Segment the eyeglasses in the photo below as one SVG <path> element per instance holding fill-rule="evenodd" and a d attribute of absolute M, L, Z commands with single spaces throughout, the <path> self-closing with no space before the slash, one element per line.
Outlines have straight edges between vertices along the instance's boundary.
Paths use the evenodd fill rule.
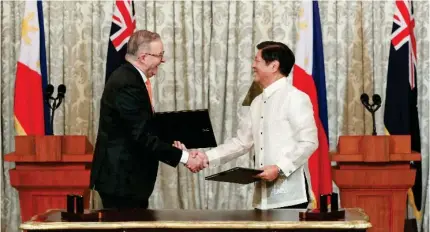
<path fill-rule="evenodd" d="M 156 57 L 161 58 L 163 58 L 164 54 L 164 51 L 163 51 L 159 54 L 145 53 L 144 54 Z"/>

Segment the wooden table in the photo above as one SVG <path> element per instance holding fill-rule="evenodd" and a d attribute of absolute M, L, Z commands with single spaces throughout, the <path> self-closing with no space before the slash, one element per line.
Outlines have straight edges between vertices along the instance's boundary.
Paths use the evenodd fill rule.
<path fill-rule="evenodd" d="M 304 210 L 294 209 L 264 210 L 137 210 L 111 211 L 95 211 L 96 214 L 102 212 L 104 217 L 101 219 L 94 218 L 83 221 L 68 221 L 61 218 L 61 214 L 62 210 L 50 210 L 43 214 L 34 216 L 31 220 L 21 224 L 20 229 L 30 231 L 92 231 L 96 232 L 105 231 L 195 231 L 245 231 L 249 232 L 264 231 L 295 231 L 300 232 L 309 231 L 319 231 L 323 232 L 334 231 L 339 231 L 362 232 L 371 227 L 368 216 L 360 209 L 345 209 L 345 219 L 337 221 L 299 221 L 299 212 Z"/>

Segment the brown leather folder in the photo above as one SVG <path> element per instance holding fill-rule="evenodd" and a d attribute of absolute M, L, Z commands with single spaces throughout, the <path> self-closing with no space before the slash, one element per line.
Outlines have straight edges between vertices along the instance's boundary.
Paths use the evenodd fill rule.
<path fill-rule="evenodd" d="M 205 180 L 218 181 L 223 182 L 227 182 L 241 184 L 247 184 L 255 182 L 260 180 L 261 179 L 254 177 L 257 175 L 263 172 L 263 170 L 239 167 L 236 167 L 231 169 L 224 171 L 205 177 Z"/>

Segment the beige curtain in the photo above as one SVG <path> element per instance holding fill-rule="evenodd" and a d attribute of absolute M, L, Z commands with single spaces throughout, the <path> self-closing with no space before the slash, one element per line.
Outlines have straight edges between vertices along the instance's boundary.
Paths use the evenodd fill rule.
<path fill-rule="evenodd" d="M 162 66 L 158 76 L 153 81 L 157 111 L 164 111 L 209 108 L 218 144 L 234 135 L 239 121 L 248 109 L 241 105 L 252 83 L 252 61 L 256 51 L 255 45 L 264 40 L 277 40 L 285 43 L 294 50 L 296 42 L 296 20 L 301 1 L 135 1 L 137 27 L 156 31 L 161 35 L 165 44 L 167 62 Z M 372 133 L 370 114 L 363 110 L 359 99 L 362 92 L 379 93 L 384 101 L 389 47 L 394 7 L 394 1 L 319 1 L 324 45 L 329 122 L 329 140 L 331 150 L 335 150 L 339 135 Z M 55 85 L 63 83 L 67 86 L 66 101 L 56 113 L 55 134 L 86 134 L 94 143 L 98 125 L 99 101 L 103 89 L 107 45 L 114 1 L 44 1 L 44 10 L 49 82 Z M 203 209 L 245 209 L 251 207 L 252 187 L 204 181 L 205 176 L 235 166 L 253 166 L 252 154 L 247 154 L 217 169 L 210 169 L 194 175 L 181 165 L 177 170 L 161 163 L 155 190 L 150 201 L 151 208 Z M 1 155 L 14 151 L 13 102 L 15 70 L 19 49 L 22 16 L 24 8 L 24 1 L 1 1 L 0 73 Z M 419 108 L 423 162 L 423 219 L 420 224 L 425 232 L 429 230 L 429 209 L 428 196 L 430 135 L 429 122 L 429 86 L 429 3 L 425 1 L 414 2 L 418 53 L 417 73 L 419 93 Z M 8 171 L 15 166 L 2 160 L 2 231 L 16 231 L 20 222 L 19 202 L 16 191 L 10 186 Z M 378 134 L 383 134 L 383 107 L 376 113 Z M 95 207 L 99 203 L 96 196 Z"/>

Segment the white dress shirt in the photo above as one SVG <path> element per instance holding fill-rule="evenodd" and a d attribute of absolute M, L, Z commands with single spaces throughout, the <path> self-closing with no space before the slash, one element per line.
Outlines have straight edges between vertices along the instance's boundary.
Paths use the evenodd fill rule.
<path fill-rule="evenodd" d="M 189 153 L 187 151 L 183 150 L 182 151 L 182 156 L 180 160 L 181 163 L 186 164 L 188 160 L 189 156 Z M 138 68 L 132 64 L 138 71 L 140 74 L 145 84 L 146 84 L 147 78 L 143 72 Z M 154 108 L 155 103 L 156 102 L 152 102 Z"/>
<path fill-rule="evenodd" d="M 303 203 L 307 201 L 304 177 L 308 159 L 318 146 L 317 128 L 314 119 L 314 114 L 312 104 L 307 94 L 297 89 L 288 82 L 287 78 L 283 77 L 264 89 L 262 94 L 256 97 L 251 104 L 250 111 L 245 119 L 240 123 L 236 137 L 229 139 L 223 144 L 206 152 L 210 166 L 214 167 L 238 157 L 246 153 L 254 146 L 255 154 L 255 168 L 261 168 L 268 165 L 277 165 L 283 173 L 273 182 L 259 181 L 255 184 L 253 203 L 253 208 L 266 209 L 282 207 Z M 313 200 L 310 193 L 310 200 Z"/>

